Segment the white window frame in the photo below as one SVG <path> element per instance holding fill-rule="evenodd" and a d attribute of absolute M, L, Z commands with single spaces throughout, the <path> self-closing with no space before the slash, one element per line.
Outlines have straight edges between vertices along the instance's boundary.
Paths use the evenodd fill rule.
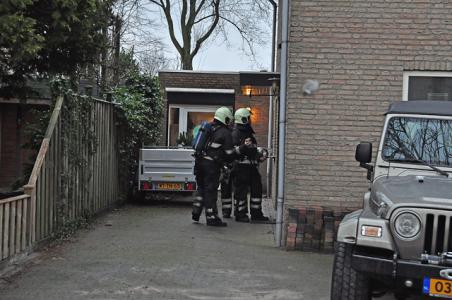
<path fill-rule="evenodd" d="M 403 73 L 403 91 L 402 100 L 404 101 L 408 101 L 408 97 L 409 79 L 411 77 L 452 77 L 452 72 L 442 71 L 409 71 Z"/>
<path fill-rule="evenodd" d="M 168 112 L 167 135 L 168 137 L 167 142 L 167 146 L 171 145 L 170 144 L 170 135 L 171 113 L 171 108 L 179 108 L 179 135 L 182 133 L 187 131 L 187 118 L 188 112 L 215 112 L 222 105 L 202 105 L 180 104 L 170 104 L 168 107 Z M 228 107 L 231 108 L 233 107 Z"/>

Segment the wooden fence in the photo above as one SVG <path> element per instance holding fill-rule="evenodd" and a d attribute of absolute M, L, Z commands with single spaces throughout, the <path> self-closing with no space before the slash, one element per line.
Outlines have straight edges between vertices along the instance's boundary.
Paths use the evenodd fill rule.
<path fill-rule="evenodd" d="M 119 180 L 120 164 L 118 141 L 119 131 L 114 103 L 83 96 L 71 95 L 57 98 L 52 114 L 28 183 L 24 188 L 24 195 L 0 200 L 0 261 L 32 248 L 36 243 L 50 237 L 67 224 L 89 216 L 109 207 L 123 198 L 124 186 Z"/>

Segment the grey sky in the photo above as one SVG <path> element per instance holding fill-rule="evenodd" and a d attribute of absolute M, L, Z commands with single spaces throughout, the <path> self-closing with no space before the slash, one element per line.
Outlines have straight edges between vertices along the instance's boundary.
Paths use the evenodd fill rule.
<path fill-rule="evenodd" d="M 263 69 L 270 70 L 271 62 L 271 32 L 268 32 L 268 43 L 264 46 L 255 48 L 256 54 L 257 62 L 240 50 L 241 40 L 240 36 L 235 32 L 230 35 L 232 36 L 231 41 L 232 44 L 229 48 L 225 43 L 215 42 L 210 44 L 201 52 L 195 57 L 194 63 L 194 67 L 196 70 L 217 71 L 236 71 L 259 70 Z M 177 53 L 173 50 L 173 46 L 166 34 L 165 41 L 167 48 L 171 52 L 174 57 Z"/>
<path fill-rule="evenodd" d="M 229 46 L 224 42 L 219 39 L 206 42 L 194 60 L 193 64 L 194 70 L 219 71 L 236 71 L 259 70 L 270 70 L 271 62 L 271 39 L 272 35 L 271 28 L 271 14 L 269 14 L 268 29 L 265 30 L 266 34 L 264 40 L 268 41 L 266 45 L 258 46 L 254 49 L 256 60 L 245 53 L 241 48 L 242 41 L 238 31 L 231 31 L 229 34 Z M 153 30 L 152 35 L 160 39 L 165 46 L 163 50 L 167 58 L 175 59 L 178 57 L 173 45 L 170 40 L 166 23 L 159 11 L 152 7 L 148 6 L 147 15 L 153 20 L 155 20 L 154 25 L 159 30 Z"/>

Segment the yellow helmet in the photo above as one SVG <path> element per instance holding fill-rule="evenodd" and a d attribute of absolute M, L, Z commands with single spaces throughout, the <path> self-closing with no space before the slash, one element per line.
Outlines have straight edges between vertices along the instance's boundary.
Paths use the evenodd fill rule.
<path fill-rule="evenodd" d="M 215 113 L 214 118 L 215 119 L 222 123 L 228 126 L 233 119 L 233 115 L 230 109 L 226 107 L 221 107 L 217 109 Z"/>
<path fill-rule="evenodd" d="M 236 124 L 246 124 L 250 123 L 251 110 L 248 108 L 240 108 L 238 109 L 237 109 L 234 115 L 234 119 Z"/>

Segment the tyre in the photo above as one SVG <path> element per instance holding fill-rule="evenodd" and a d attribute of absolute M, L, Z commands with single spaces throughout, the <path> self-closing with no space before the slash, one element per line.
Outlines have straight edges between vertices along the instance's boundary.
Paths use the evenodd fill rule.
<path fill-rule="evenodd" d="M 332 278 L 331 291 L 331 300 L 366 300 L 371 299 L 371 295 L 369 287 L 369 279 L 363 274 L 354 270 L 351 266 L 352 254 L 354 245 L 345 243 L 337 242 L 335 249 L 335 253 Z"/>

